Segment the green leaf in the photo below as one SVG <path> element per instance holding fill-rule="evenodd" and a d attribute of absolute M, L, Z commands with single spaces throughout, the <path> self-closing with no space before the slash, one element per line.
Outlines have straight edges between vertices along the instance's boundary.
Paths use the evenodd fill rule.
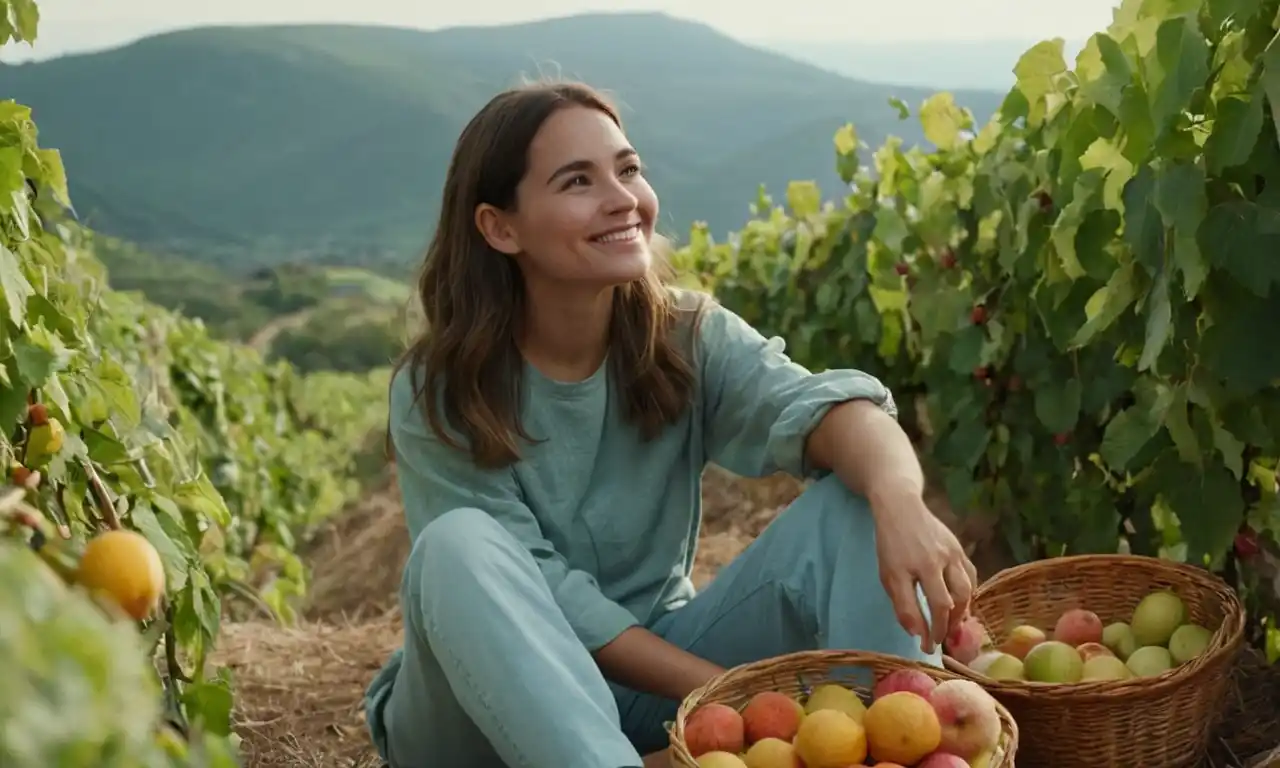
<path fill-rule="evenodd" d="M 920 110 L 920 118 L 925 138 L 942 150 L 953 150 L 960 142 L 961 131 L 969 129 L 973 123 L 965 111 L 955 103 L 954 96 L 948 92 L 939 92 L 926 99 Z"/>
<path fill-rule="evenodd" d="M 27 301 L 35 292 L 23 273 L 15 255 L 0 242 L 0 298 L 6 307 L 9 320 L 19 328 L 23 328 Z"/>
<path fill-rule="evenodd" d="M 1066 381 L 1053 381 L 1039 383 L 1035 388 L 1035 397 L 1034 404 L 1036 416 L 1049 432 L 1056 434 L 1069 432 L 1073 430 L 1077 422 L 1081 406 L 1082 388 L 1080 381 L 1074 378 Z"/>
<path fill-rule="evenodd" d="M 1280 35 L 1276 35 L 1270 42 L 1264 51 L 1262 59 L 1262 72 L 1260 82 L 1270 105 L 1274 127 L 1280 137 Z"/>
<path fill-rule="evenodd" d="M 1099 452 L 1104 461 L 1114 470 L 1125 470 L 1130 462 L 1162 428 L 1169 408 L 1175 399 L 1175 392 L 1157 386 L 1140 388 L 1135 393 L 1137 400 L 1135 404 L 1119 413 L 1109 421 L 1105 429 Z"/>
<path fill-rule="evenodd" d="M 1033 104 L 1054 90 L 1053 79 L 1067 70 L 1064 54 L 1065 41 L 1061 37 L 1040 42 L 1028 49 L 1019 59 L 1014 68 L 1016 79 L 1016 88 L 1025 98 L 1029 104 Z"/>
<path fill-rule="evenodd" d="M 1137 295 L 1137 289 L 1134 279 L 1134 267 L 1132 263 L 1126 263 L 1115 271 L 1110 281 L 1093 295 L 1086 306 L 1086 321 L 1071 341 L 1072 346 L 1082 346 L 1089 343 L 1096 335 L 1110 327 L 1120 316 L 1123 312 L 1131 307 Z"/>
<path fill-rule="evenodd" d="M 1125 187 L 1123 195 L 1124 203 L 1124 235 L 1137 261 L 1153 274 L 1163 265 L 1164 231 L 1160 214 L 1155 207 L 1156 179 L 1155 173 L 1149 165 L 1143 165 Z"/>
<path fill-rule="evenodd" d="M 1197 235 L 1201 252 L 1209 254 L 1213 264 L 1227 271 L 1243 285 L 1260 297 L 1266 297 L 1273 286 L 1280 283 L 1280 238 L 1280 211 L 1263 207 L 1251 202 L 1234 200 L 1211 207 Z"/>
<path fill-rule="evenodd" d="M 1138 366 L 1139 371 L 1145 371 L 1154 367 L 1160 354 L 1168 344 L 1172 334 L 1172 313 L 1169 284 L 1169 271 L 1161 269 L 1158 273 L 1148 296 L 1147 321 L 1144 343 Z"/>
<path fill-rule="evenodd" d="M 1123 90 L 1132 80 L 1132 72 L 1121 48 L 1114 39 L 1102 32 L 1092 35 L 1076 58 L 1076 74 L 1080 81 L 1080 91 L 1084 97 L 1104 107 L 1117 117 L 1120 116 Z"/>
<path fill-rule="evenodd" d="M 1153 474 L 1166 504 L 1177 516 L 1187 548 L 1189 562 L 1200 563 L 1206 555 L 1216 557 L 1227 551 L 1244 517 L 1245 507 L 1239 484 L 1222 465 L 1206 464 L 1197 470 L 1179 461 L 1173 453 L 1164 453 L 1157 462 Z"/>
<path fill-rule="evenodd" d="M 786 194 L 788 205 L 795 217 L 804 218 L 814 215 L 820 211 L 822 202 L 821 192 L 816 183 L 809 181 L 792 181 L 788 185 Z"/>
<path fill-rule="evenodd" d="M 1174 117 L 1188 107 L 1193 93 L 1204 85 L 1209 75 L 1209 44 L 1200 32 L 1195 18 L 1189 15 L 1168 19 L 1161 23 L 1157 31 L 1155 50 L 1146 56 L 1143 62 L 1151 106 L 1152 120 L 1158 135 L 1168 128 Z"/>
<path fill-rule="evenodd" d="M 173 500 L 182 507 L 189 509 L 201 516 L 209 519 L 224 527 L 231 524 L 232 518 L 223 498 L 213 486 L 206 475 L 201 474 L 197 479 L 181 483 L 175 490 Z"/>
<path fill-rule="evenodd" d="M 1203 463 L 1199 441 L 1188 417 L 1189 404 L 1185 385 L 1177 388 L 1166 415 L 1165 426 L 1177 450 L 1180 460 L 1198 467 Z"/>
<path fill-rule="evenodd" d="M 134 504 L 129 513 L 129 519 L 132 524 L 156 549 L 164 566 L 167 579 L 167 588 L 170 593 L 181 591 L 187 584 L 188 559 L 162 526 L 150 504 L 143 500 Z"/>
<path fill-rule="evenodd" d="M 1205 161 L 1208 172 L 1216 175 L 1247 162 L 1257 142 L 1264 123 L 1263 100 L 1261 93 L 1255 92 L 1249 93 L 1234 93 L 1226 96 L 1215 104 L 1216 114 L 1211 133 L 1205 143 Z"/>

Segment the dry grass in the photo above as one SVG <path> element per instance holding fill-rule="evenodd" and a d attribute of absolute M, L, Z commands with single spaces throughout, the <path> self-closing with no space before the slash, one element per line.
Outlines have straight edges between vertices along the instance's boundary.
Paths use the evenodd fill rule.
<path fill-rule="evenodd" d="M 264 622 L 228 623 L 213 663 L 231 666 L 235 676 L 237 699 L 236 728 L 244 740 L 246 768 L 374 768 L 379 765 L 365 730 L 362 705 L 363 690 L 390 652 L 401 643 L 401 624 L 396 600 L 401 568 L 410 547 L 393 485 L 355 505 L 321 536 L 306 556 L 314 574 L 310 602 L 301 625 L 289 629 Z M 704 585 L 718 569 L 739 553 L 801 490 L 799 482 L 783 477 L 748 482 L 712 468 L 704 478 L 704 526 L 694 581 Z M 1247 657 L 1236 673 L 1231 707 L 1205 768 L 1280 768 L 1280 753 L 1269 762 L 1263 758 L 1280 740 L 1280 668 L 1268 668 L 1254 657 Z M 970 519 L 961 521 L 941 503 L 934 510 L 958 532 L 984 576 L 1008 564 L 990 525 Z"/>

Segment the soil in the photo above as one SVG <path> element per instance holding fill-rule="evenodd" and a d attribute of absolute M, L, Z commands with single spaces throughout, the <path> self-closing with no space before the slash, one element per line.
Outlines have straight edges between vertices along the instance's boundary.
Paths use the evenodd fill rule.
<path fill-rule="evenodd" d="M 265 621 L 227 623 L 213 661 L 233 670 L 237 697 L 236 728 L 242 739 L 246 768 L 374 768 L 380 765 L 366 735 L 362 705 L 363 690 L 389 653 L 401 643 L 401 625 L 396 595 L 409 544 L 393 482 L 389 482 L 341 515 L 320 535 L 305 555 L 312 572 L 312 586 L 303 619 L 291 628 Z M 713 467 L 704 475 L 704 524 L 695 571 L 695 582 L 702 585 L 743 549 L 803 488 L 791 477 L 744 480 Z M 1253 655 L 1245 657 L 1237 671 L 1229 707 L 1204 768 L 1260 768 L 1280 765 L 1280 715 L 1280 665 L 1270 668 Z M 991 522 L 956 514 L 936 497 L 930 505 L 957 533 L 984 577 L 1012 564 Z"/>

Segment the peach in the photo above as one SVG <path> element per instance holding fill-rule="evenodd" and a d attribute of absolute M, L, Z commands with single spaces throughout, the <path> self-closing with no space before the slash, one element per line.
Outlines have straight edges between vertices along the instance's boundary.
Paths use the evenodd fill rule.
<path fill-rule="evenodd" d="M 1076 647 L 1088 643 L 1102 643 L 1103 627 L 1102 622 L 1096 613 L 1083 609 L 1072 609 L 1063 613 L 1057 622 L 1053 634 L 1053 639 Z"/>
<path fill-rule="evenodd" d="M 1116 656 L 1113 652 L 1103 644 L 1095 642 L 1088 642 L 1077 647 L 1077 650 L 1080 654 L 1083 660 L 1087 662 L 1088 660 L 1097 656 Z"/>
<path fill-rule="evenodd" d="M 733 753 L 724 751 L 714 751 L 703 754 L 695 759 L 699 768 L 746 768 L 746 765 L 740 757 Z"/>
<path fill-rule="evenodd" d="M 1036 627 L 1028 625 L 1021 625 L 1013 628 L 1000 650 L 1023 661 L 1033 647 L 1045 641 L 1047 637 L 1043 631 Z"/>
<path fill-rule="evenodd" d="M 955 755 L 944 752 L 934 752 L 918 764 L 917 768 L 970 768 L 970 764 L 966 760 Z"/>
<path fill-rule="evenodd" d="M 768 737 L 754 743 L 742 757 L 747 768 L 805 768 L 793 745 L 788 741 L 772 737 Z"/>
<path fill-rule="evenodd" d="M 995 701 L 981 686 L 969 680 L 954 679 L 942 682 L 935 689 L 929 699 L 938 717 L 941 728 L 941 739 L 936 751 L 952 754 L 967 759 L 995 746 L 1000 738 L 1000 723 Z"/>
<path fill-rule="evenodd" d="M 930 693 L 937 685 L 935 680 L 922 671 L 914 669 L 897 669 L 882 677 L 873 688 L 873 700 L 878 699 L 895 692 L 904 691 L 911 692 L 927 698 Z"/>
<path fill-rule="evenodd" d="M 700 706 L 690 715 L 685 726 L 685 743 L 692 756 L 697 757 L 707 753 L 719 751 L 735 754 L 741 752 L 744 746 L 744 725 L 742 717 L 735 709 L 723 704 L 711 703 Z"/>
<path fill-rule="evenodd" d="M 766 738 L 774 738 L 789 742 L 794 738 L 804 714 L 803 708 L 797 701 L 780 692 L 766 691 L 753 696 L 741 713 L 746 743 L 753 744 Z"/>
<path fill-rule="evenodd" d="M 980 654 L 987 638 L 982 626 L 976 617 L 968 616 L 949 633 L 943 642 L 947 654 L 961 663 L 967 665 Z"/>

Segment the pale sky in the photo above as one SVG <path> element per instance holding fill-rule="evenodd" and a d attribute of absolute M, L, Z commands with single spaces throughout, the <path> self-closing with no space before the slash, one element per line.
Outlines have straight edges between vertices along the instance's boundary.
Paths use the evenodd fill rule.
<path fill-rule="evenodd" d="M 501 24 L 600 10 L 654 10 L 709 24 L 743 41 L 771 39 L 891 41 L 1002 39 L 1038 40 L 1056 36 L 1079 40 L 1108 26 L 1116 0 L 811 0 L 625 0 L 615 5 L 603 0 L 37 0 L 42 13 L 41 33 L 34 53 L 39 59 L 62 52 L 113 46 L 163 30 L 207 24 L 303 22 L 361 22 L 433 29 L 452 26 Z M 32 51 L 4 49 L 4 59 L 28 58 Z"/>

